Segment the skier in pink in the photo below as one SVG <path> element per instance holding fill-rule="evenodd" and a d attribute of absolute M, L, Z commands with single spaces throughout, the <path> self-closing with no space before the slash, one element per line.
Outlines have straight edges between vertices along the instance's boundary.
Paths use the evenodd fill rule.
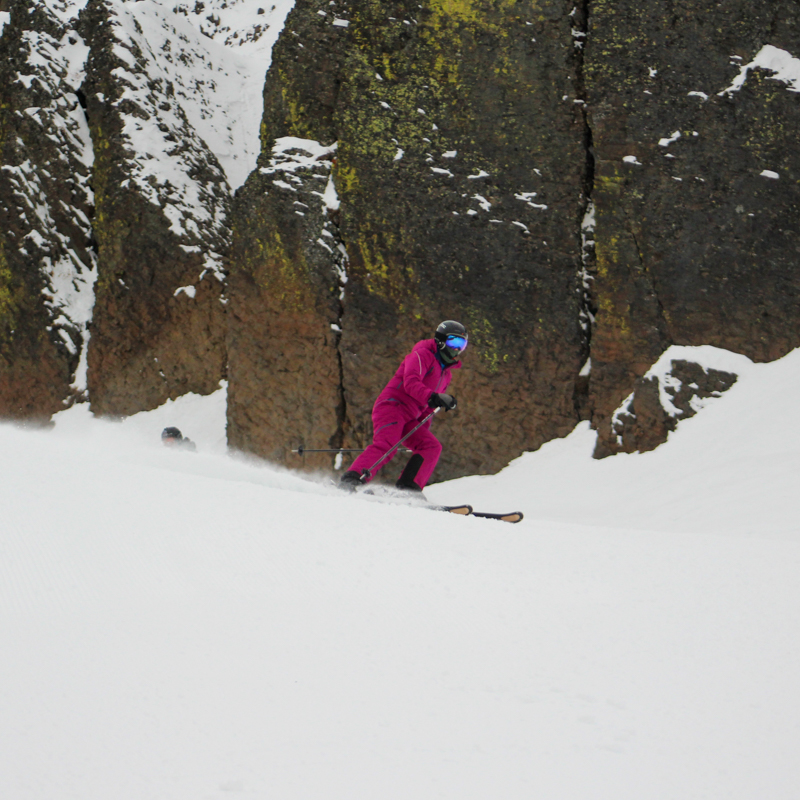
<path fill-rule="evenodd" d="M 422 340 L 415 345 L 377 399 L 373 408 L 373 442 L 355 461 L 341 479 L 340 486 L 351 490 L 371 480 L 375 473 L 392 459 L 396 451 L 389 452 L 407 434 L 423 421 L 432 409 L 441 407 L 448 411 L 456 408 L 456 397 L 446 392 L 451 380 L 453 370 L 461 367 L 459 359 L 468 342 L 467 329 L 460 323 L 449 319 L 438 326 L 433 339 Z M 429 480 L 441 454 L 441 444 L 430 431 L 430 419 L 404 442 L 413 452 L 396 485 L 400 489 L 420 492 Z"/>

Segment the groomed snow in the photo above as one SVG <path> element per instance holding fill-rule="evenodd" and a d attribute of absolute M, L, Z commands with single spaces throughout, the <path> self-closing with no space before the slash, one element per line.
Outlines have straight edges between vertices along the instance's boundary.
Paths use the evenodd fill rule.
<path fill-rule="evenodd" d="M 593 435 L 586 427 L 517 460 L 497 476 L 467 478 L 430 487 L 430 498 L 494 510 L 522 509 L 527 518 L 516 526 L 343 496 L 319 480 L 232 458 L 223 452 L 225 389 L 208 398 L 191 396 L 117 424 L 94 420 L 82 405 L 58 415 L 54 431 L 41 432 L 0 425 L 0 636 L 0 796 L 28 800 L 187 800 L 191 798 L 406 800 L 410 798 L 592 800 L 795 799 L 800 781 L 800 657 L 796 640 L 800 622 L 800 530 L 796 501 L 800 462 L 800 432 L 795 420 L 800 377 L 800 350 L 771 365 L 756 365 L 739 358 L 740 380 L 679 427 L 655 452 L 592 461 Z M 158 439 L 164 425 L 176 425 L 199 445 L 196 454 L 166 450 Z"/>

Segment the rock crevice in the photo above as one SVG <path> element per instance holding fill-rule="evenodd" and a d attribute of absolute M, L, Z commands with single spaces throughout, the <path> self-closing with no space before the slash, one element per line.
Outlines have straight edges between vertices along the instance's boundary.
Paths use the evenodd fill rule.
<path fill-rule="evenodd" d="M 334 333 L 334 342 L 339 380 L 337 391 L 338 399 L 336 410 L 336 429 L 328 441 L 329 448 L 342 448 L 347 434 L 347 425 L 348 419 L 344 364 L 342 348 L 342 335 L 346 320 L 346 294 L 348 278 L 347 270 L 349 261 L 346 243 L 342 240 L 341 229 L 339 223 L 339 203 L 335 188 L 333 171 L 327 188 L 328 202 L 326 208 L 328 220 L 327 232 L 332 233 L 334 244 L 333 263 L 337 280 L 338 298 L 336 322 L 330 325 Z M 343 462 L 341 458 L 334 457 L 333 462 L 335 468 L 340 468 Z"/>
<path fill-rule="evenodd" d="M 591 339 L 597 311 L 597 301 L 594 291 L 596 264 L 594 244 L 595 210 L 593 199 L 595 176 L 595 164 L 591 123 L 588 107 L 588 98 L 585 75 L 586 46 L 590 28 L 591 0 L 582 0 L 576 5 L 573 20 L 573 34 L 576 64 L 576 102 L 580 107 L 583 123 L 584 171 L 582 203 L 579 218 L 576 223 L 576 236 L 580 242 L 581 261 L 580 280 L 580 324 L 584 339 L 581 357 L 583 365 L 576 378 L 574 401 L 576 417 L 581 420 L 590 420 L 592 416 L 589 392 L 589 383 L 591 368 Z"/>
<path fill-rule="evenodd" d="M 796 269 L 797 229 L 791 222 L 800 210 L 796 185 L 800 164 L 792 133 L 800 123 L 800 97 L 781 76 L 780 67 L 800 51 L 800 15 L 794 2 L 762 4 L 733 3 L 723 8 L 711 0 L 700 0 L 678 10 L 674 4 L 643 4 L 633 0 L 593 0 L 585 69 L 596 160 L 595 186 L 598 313 L 593 333 L 590 390 L 594 426 L 599 430 L 597 455 L 618 450 L 611 418 L 624 397 L 670 344 L 718 346 L 760 360 L 776 358 L 800 344 L 794 306 L 800 293 L 800 280 Z"/>

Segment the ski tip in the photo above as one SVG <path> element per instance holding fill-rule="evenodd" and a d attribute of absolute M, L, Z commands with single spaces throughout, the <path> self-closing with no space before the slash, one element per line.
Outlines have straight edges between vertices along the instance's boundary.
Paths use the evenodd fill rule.
<path fill-rule="evenodd" d="M 469 515 L 473 513 L 473 509 L 472 506 L 464 504 L 466 505 L 450 506 L 446 506 L 440 507 L 440 510 L 455 514 L 464 515 Z"/>
<path fill-rule="evenodd" d="M 473 516 L 484 518 L 497 520 L 512 523 L 519 523 L 524 517 L 523 512 L 512 512 L 505 514 L 477 512 L 473 512 Z"/>

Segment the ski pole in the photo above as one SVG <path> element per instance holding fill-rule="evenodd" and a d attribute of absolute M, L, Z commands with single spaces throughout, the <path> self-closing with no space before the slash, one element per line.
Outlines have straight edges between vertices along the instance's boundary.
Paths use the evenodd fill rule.
<path fill-rule="evenodd" d="M 305 448 L 302 444 L 296 449 L 291 450 L 292 453 L 301 455 L 301 456 L 307 453 L 340 453 L 363 452 L 363 449 L 353 449 L 335 448 L 319 449 Z"/>
<path fill-rule="evenodd" d="M 303 455 L 307 453 L 359 453 L 364 451 L 364 449 L 331 448 L 323 449 L 319 449 L 305 448 L 302 444 L 296 449 L 290 450 L 294 454 Z M 407 450 L 403 450 L 406 452 L 411 452 Z"/>
<path fill-rule="evenodd" d="M 441 410 L 441 407 L 437 407 L 429 414 L 416 426 L 404 436 L 384 454 L 369 468 L 364 470 L 359 478 L 360 482 L 365 483 L 371 477 L 372 473 L 384 459 L 391 456 L 400 446 L 406 440 L 430 420 L 436 414 Z"/>

